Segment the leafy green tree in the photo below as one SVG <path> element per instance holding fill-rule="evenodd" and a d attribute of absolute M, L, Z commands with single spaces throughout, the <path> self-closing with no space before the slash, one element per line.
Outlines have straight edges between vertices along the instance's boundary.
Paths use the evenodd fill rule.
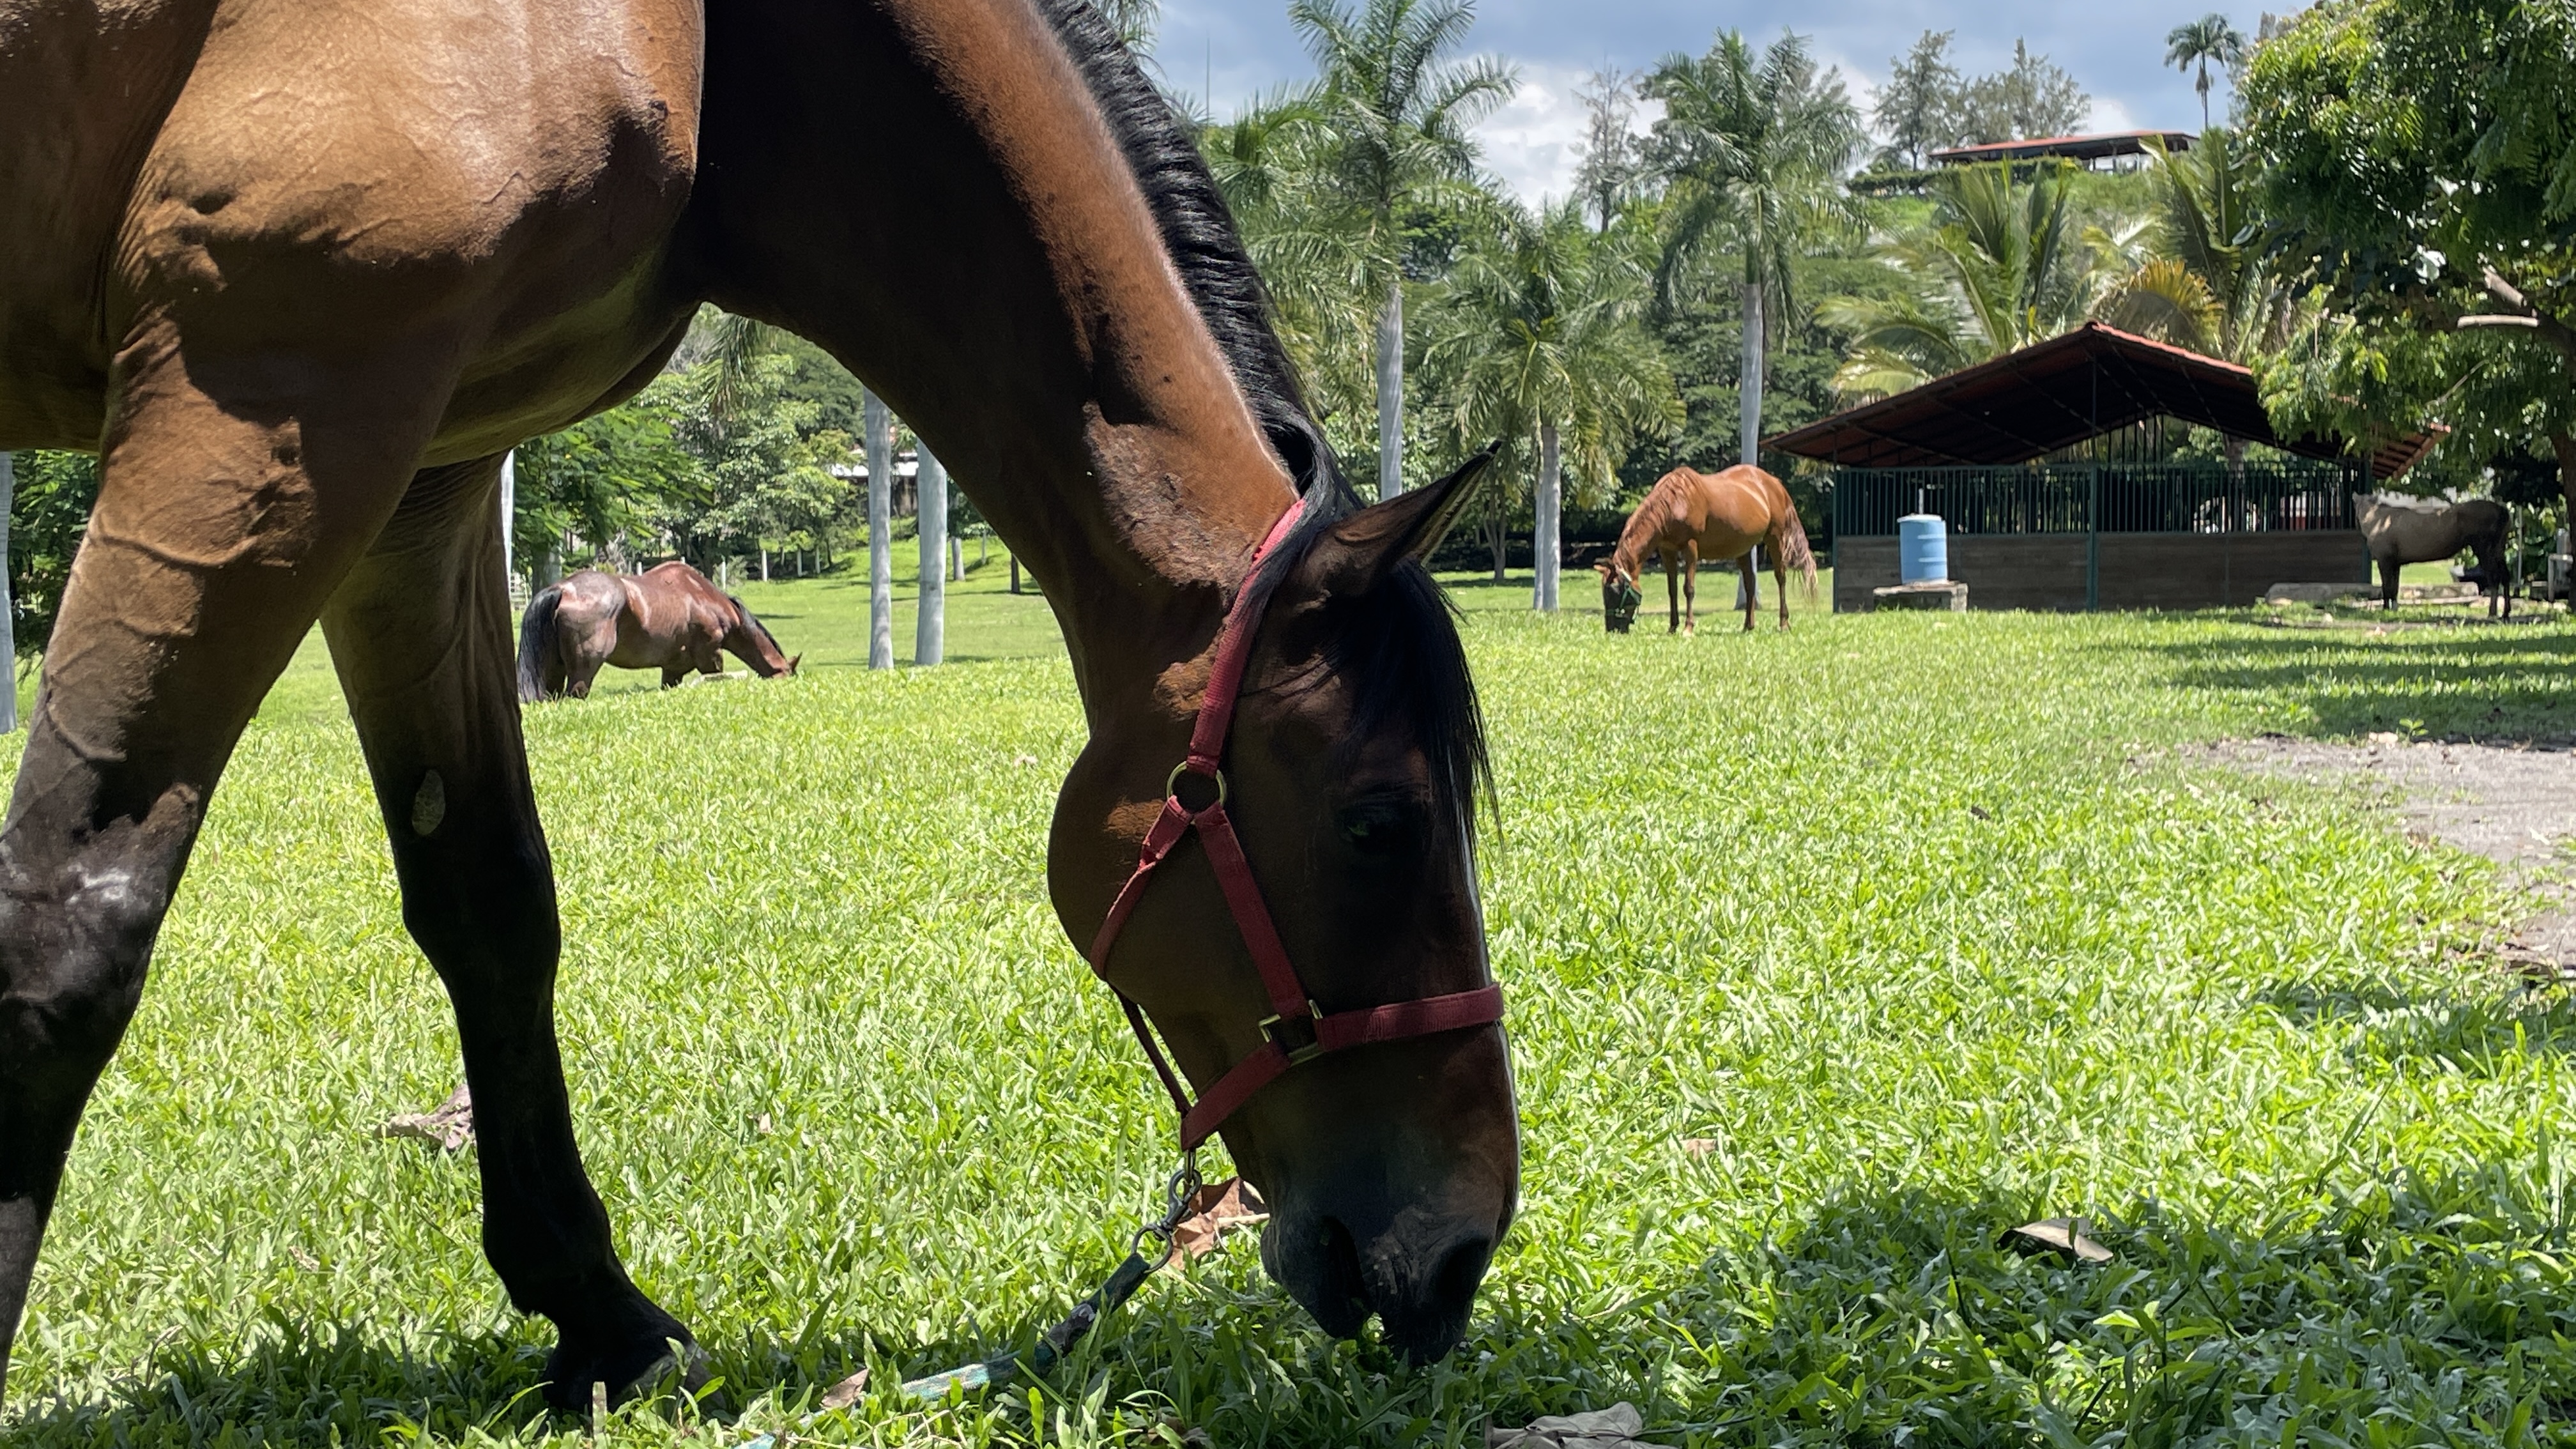
<path fill-rule="evenodd" d="M 630 553 L 651 552 L 659 542 L 665 520 L 706 501 L 707 478 L 700 462 L 673 432 L 672 416 L 688 407 L 690 383 L 666 373 L 635 398 L 560 431 L 524 442 L 516 451 L 517 511 L 513 529 L 514 556 L 537 566 L 563 552 L 568 536 L 617 565 Z"/>
<path fill-rule="evenodd" d="M 2208 68 L 2213 61 L 2231 73 L 2241 65 L 2248 51 L 2246 39 L 2222 13 L 2212 12 L 2200 19 L 2177 27 L 2169 33 L 2166 63 L 2187 74 L 2196 73 L 2194 84 L 2204 111 L 2204 129 L 2210 125 L 2209 96 L 2212 84 Z"/>
<path fill-rule="evenodd" d="M 1683 419 L 1668 366 L 1647 325 L 1651 293 L 1648 238 L 1619 227 L 1595 237 L 1577 199 L 1535 214 L 1507 203 L 1498 208 L 1493 233 L 1475 239 L 1438 294 L 1424 361 L 1447 403 L 1446 411 L 1462 449 L 1498 437 L 1518 447 L 1534 443 L 1536 468 L 1536 608 L 1552 612 L 1558 605 L 1558 548 L 1564 473 L 1571 469 L 1578 501 L 1606 500 L 1628 450 L 1642 437 L 1669 434 Z"/>
<path fill-rule="evenodd" d="M 1855 400 L 1885 396 L 2069 330 L 2091 316 L 2102 273 L 2099 239 L 2087 240 L 2074 204 L 2080 172 L 2068 164 L 2042 166 L 2028 183 L 2016 183 L 2007 165 L 1957 167 L 1934 179 L 1934 212 L 1923 225 L 1900 233 L 1877 248 L 1884 262 L 1923 285 L 1920 292 L 1897 296 L 1837 296 L 1819 304 L 1819 319 L 1853 335 L 1849 358 L 1835 376 L 1836 389 Z"/>
<path fill-rule="evenodd" d="M 696 460 L 704 491 L 681 505 L 660 508 L 656 522 L 692 563 L 704 568 L 739 549 L 821 539 L 824 527 L 846 506 L 851 489 L 831 468 L 851 457 L 849 435 L 817 426 L 821 405 L 791 395 L 799 362 L 783 352 L 752 357 L 742 371 L 727 407 L 718 411 L 708 362 L 670 382 L 674 435 Z"/>
<path fill-rule="evenodd" d="M 2065 135 L 2081 130 L 2090 115 L 2090 98 L 2073 76 L 2043 55 L 2032 55 L 2024 40 L 2016 39 L 2013 65 L 2006 70 L 1972 80 L 1965 88 L 1958 106 L 1960 141 L 1972 144 Z"/>
<path fill-rule="evenodd" d="M 2576 64 L 2576 10 L 2553 0 L 2327 0 L 2253 52 L 2242 76 L 2246 139 L 2263 166 L 2262 204 L 2293 282 L 2319 287 L 2336 312 L 2264 370 L 2268 398 L 2283 424 L 2329 426 L 2359 439 L 2414 428 L 2436 405 L 2459 439 L 2521 439 L 2520 452 L 2563 459 L 2561 490 L 2576 509 L 2576 438 L 2568 430 L 2576 381 Z"/>
<path fill-rule="evenodd" d="M 1449 61 L 1474 22 L 1471 0 L 1369 0 L 1356 12 L 1338 0 L 1291 0 L 1290 16 L 1321 71 L 1320 82 L 1303 101 L 1311 116 L 1300 155 L 1318 167 L 1320 184 L 1305 188 L 1310 201 L 1325 203 L 1322 233 L 1335 238 L 1361 294 L 1377 299 L 1374 344 L 1380 493 L 1390 497 L 1403 490 L 1404 267 L 1411 211 L 1470 192 L 1477 152 L 1469 130 L 1511 95 L 1516 80 L 1508 68 L 1493 60 Z"/>
<path fill-rule="evenodd" d="M 1963 81 L 1948 55 L 1955 31 L 1925 31 L 1905 56 L 1891 58 L 1889 82 L 1878 91 L 1873 120 L 1889 140 L 1881 154 L 1881 161 L 1919 168 L 1926 164 L 1929 151 L 1953 143 L 1962 122 Z"/>
<path fill-rule="evenodd" d="M 1608 65 L 1593 72 L 1576 96 L 1586 109 L 1585 139 L 1573 189 L 1591 207 L 1600 230 L 1607 232 L 1627 206 L 1647 191 L 1650 175 L 1642 138 L 1633 132 L 1637 75 Z"/>
<path fill-rule="evenodd" d="M 9 595 L 14 615 L 14 647 L 21 658 L 41 655 L 48 643 L 60 603 L 98 488 L 98 459 L 87 453 L 24 451 L 15 454 L 8 540 Z"/>
<path fill-rule="evenodd" d="M 1695 253 L 1722 248 L 1740 259 L 1743 312 L 1739 456 L 1757 462 L 1762 431 L 1764 368 L 1772 314 L 1793 312 L 1794 258 L 1824 240 L 1855 228 L 1860 216 L 1840 180 L 1864 142 L 1860 120 L 1836 72 L 1819 72 L 1802 37 L 1787 33 L 1758 55 L 1739 31 L 1725 31 L 1705 56 L 1670 55 L 1658 65 L 1645 90 L 1666 109 L 1652 132 L 1656 159 L 1668 185 L 1668 228 L 1656 274 L 1659 299 L 1670 305 L 1673 281 Z"/>

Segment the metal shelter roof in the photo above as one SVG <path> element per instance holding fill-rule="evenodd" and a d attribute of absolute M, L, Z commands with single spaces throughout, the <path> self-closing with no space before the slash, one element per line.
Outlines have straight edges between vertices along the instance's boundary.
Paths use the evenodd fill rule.
<path fill-rule="evenodd" d="M 2161 414 L 2303 456 L 2338 461 L 2347 455 L 2341 438 L 2314 434 L 2287 440 L 2274 434 L 2250 369 L 2095 323 L 1933 380 L 1912 390 L 1765 439 L 1768 448 L 1844 466 L 1885 467 L 2004 465 L 2028 462 Z M 2383 444 L 2371 456 L 2371 476 L 2381 480 L 2402 474 L 2429 450 L 2437 435 L 2420 433 Z"/>
<path fill-rule="evenodd" d="M 2166 150 L 2178 153 L 2189 150 L 2197 139 L 2189 132 L 2144 130 L 2016 140 L 1933 150 L 1928 159 L 1943 166 L 2057 157 L 2083 161 L 2147 154 L 2149 141 L 2160 142 Z"/>

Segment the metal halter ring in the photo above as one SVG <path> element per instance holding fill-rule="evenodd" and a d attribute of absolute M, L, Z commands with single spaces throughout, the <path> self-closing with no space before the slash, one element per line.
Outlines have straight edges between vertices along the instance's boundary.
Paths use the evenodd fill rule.
<path fill-rule="evenodd" d="M 1178 782 L 1184 774 L 1197 774 L 1202 773 L 1193 769 L 1191 761 L 1186 758 L 1177 764 L 1167 778 L 1166 789 L 1167 798 L 1178 800 Z M 1216 805 L 1221 806 L 1228 802 L 1228 780 L 1222 769 L 1210 769 L 1203 777 L 1213 779 L 1217 789 Z"/>

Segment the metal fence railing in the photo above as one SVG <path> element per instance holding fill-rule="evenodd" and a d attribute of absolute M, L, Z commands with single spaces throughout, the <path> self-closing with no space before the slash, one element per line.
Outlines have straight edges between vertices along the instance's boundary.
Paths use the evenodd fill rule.
<path fill-rule="evenodd" d="M 1893 535 L 1899 516 L 1920 512 L 1942 516 L 1950 533 L 1973 535 L 2126 533 L 2224 534 L 2354 528 L 2353 492 L 2360 482 L 2359 468 L 2326 462 L 2252 463 L 2233 468 L 2221 461 L 2174 464 L 2029 465 L 1990 467 L 1835 469 L 1832 474 L 1832 518 L 1835 537 Z"/>

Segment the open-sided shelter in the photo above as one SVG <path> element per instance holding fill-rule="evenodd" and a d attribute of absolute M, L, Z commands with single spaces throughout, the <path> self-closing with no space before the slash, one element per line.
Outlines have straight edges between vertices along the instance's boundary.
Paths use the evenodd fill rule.
<path fill-rule="evenodd" d="M 1948 522 L 1950 576 L 1968 585 L 1973 606 L 2003 608 L 2186 608 L 2248 603 L 2279 582 L 2369 582 L 2369 562 L 2355 525 L 2352 493 L 2411 468 L 2433 442 L 2426 434 L 2391 441 L 2359 460 L 2338 437 L 2275 435 L 2249 369 L 2095 323 L 1766 440 L 1766 447 L 1825 463 L 1831 479 L 1835 608 L 1866 608 L 1871 589 L 1897 583 L 1896 519 L 1911 512 L 1936 513 Z M 2287 457 L 2231 463 L 2224 458 L 2173 459 L 2162 443 L 2171 424 L 2197 424 Z"/>

